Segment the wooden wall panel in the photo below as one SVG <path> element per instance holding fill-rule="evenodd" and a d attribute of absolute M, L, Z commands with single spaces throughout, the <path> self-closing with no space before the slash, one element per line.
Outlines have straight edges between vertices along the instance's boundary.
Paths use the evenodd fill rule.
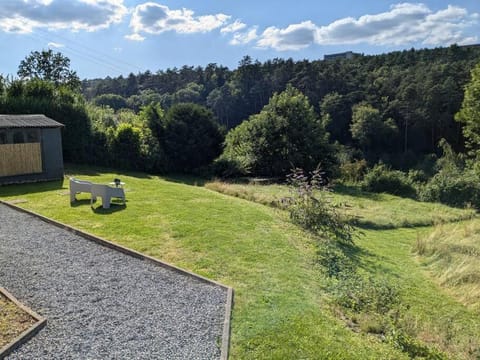
<path fill-rule="evenodd" d="M 7 176 L 11 176 L 27 174 L 42 173 L 42 168 L 41 143 L 24 143 L 22 144 L 4 144 L 0 145 L 0 177 Z"/>

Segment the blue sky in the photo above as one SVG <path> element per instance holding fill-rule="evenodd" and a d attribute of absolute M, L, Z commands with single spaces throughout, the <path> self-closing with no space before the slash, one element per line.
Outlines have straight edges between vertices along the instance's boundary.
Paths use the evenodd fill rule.
<path fill-rule="evenodd" d="M 0 75 L 15 75 L 21 60 L 32 51 L 50 48 L 63 53 L 71 59 L 71 67 L 83 78 L 89 78 L 124 75 L 149 70 L 153 72 L 173 67 L 205 65 L 212 62 L 234 69 L 245 54 L 262 61 L 273 58 L 322 59 L 323 55 L 350 50 L 366 54 L 375 54 L 411 48 L 429 48 L 454 44 L 471 44 L 480 42 L 480 0 L 431 0 L 419 2 L 376 0 L 353 1 L 289 0 L 176 0 L 0 0 Z"/>

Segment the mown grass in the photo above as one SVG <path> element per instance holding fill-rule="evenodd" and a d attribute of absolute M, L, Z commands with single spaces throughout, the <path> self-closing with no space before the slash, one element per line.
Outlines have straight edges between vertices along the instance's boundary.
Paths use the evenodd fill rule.
<path fill-rule="evenodd" d="M 316 262 L 316 245 L 309 235 L 290 223 L 282 210 L 212 191 L 212 187 L 186 185 L 181 177 L 165 179 L 134 173 L 125 174 L 77 168 L 70 171 L 72 175 L 99 183 L 107 183 L 117 176 L 126 183 L 127 207 L 114 206 L 109 210 L 90 208 L 88 196 L 81 195 L 78 202 L 70 207 L 67 183 L 46 183 L 0 187 L 0 197 L 4 200 L 26 200 L 18 205 L 206 276 L 234 287 L 235 303 L 233 312 L 231 353 L 232 359 L 407 359 L 407 355 L 384 342 L 377 336 L 352 331 L 342 319 L 337 318 L 324 287 L 326 281 Z M 470 212 L 428 204 L 423 204 L 392 197 L 369 198 L 368 194 L 357 196 L 346 192 L 333 195 L 339 201 L 351 200 L 351 211 L 363 215 L 363 221 L 370 223 L 351 256 L 358 264 L 360 271 L 376 276 L 386 276 L 401 286 L 403 299 L 410 306 L 405 319 L 422 340 L 446 350 L 454 357 L 469 359 L 478 347 L 479 319 L 477 314 L 460 304 L 430 281 L 412 255 L 411 248 L 419 235 L 416 229 L 377 230 L 409 224 L 427 225 L 438 221 L 435 208 L 441 210 L 442 221 L 453 221 L 471 216 Z M 263 196 L 286 190 L 272 186 L 244 190 L 254 196 Z M 378 207 L 376 211 L 369 211 L 369 205 Z"/>
<path fill-rule="evenodd" d="M 69 205 L 68 183 L 45 183 L 0 187 L 0 197 L 4 200 L 26 200 L 18 205 L 174 264 L 234 287 L 235 299 L 232 323 L 231 359 L 304 359 L 327 358 L 335 359 L 382 358 L 390 359 L 405 358 L 401 353 L 369 336 L 353 333 L 329 312 L 323 298 L 320 274 L 315 268 L 315 248 L 308 236 L 286 221 L 277 210 L 258 204 L 220 194 L 201 187 L 191 186 L 141 174 L 122 174 L 102 172 L 85 172 L 73 170 L 72 175 L 99 183 L 107 183 L 117 176 L 126 183 L 127 207 L 115 206 L 108 210 L 91 209 L 87 194 L 78 196 L 79 200 L 73 207 Z"/>
<path fill-rule="evenodd" d="M 473 209 L 468 210 L 452 208 L 445 205 L 434 203 L 421 203 L 417 201 L 388 194 L 377 194 L 365 192 L 354 186 L 337 185 L 332 188 L 331 197 L 332 202 L 338 204 L 345 204 L 345 210 L 355 221 L 359 227 L 369 229 L 393 229 L 401 227 L 410 227 L 429 226 L 441 223 L 463 220 L 476 216 Z M 233 183 L 218 181 L 206 182 L 205 186 L 209 189 L 233 196 L 260 203 L 268 206 L 281 207 L 282 199 L 291 195 L 287 186 L 274 184 L 268 185 L 263 185 L 243 183 Z"/>
<path fill-rule="evenodd" d="M 439 225 L 427 236 L 418 239 L 414 246 L 414 250 L 419 256 L 422 262 L 436 282 L 461 302 L 471 308 L 480 313 L 480 221 L 477 219 L 456 224 Z"/>
<path fill-rule="evenodd" d="M 29 314 L 25 312 L 1 294 L 0 295 L 0 349 L 11 342 L 23 332 L 35 323 L 35 320 Z"/>
<path fill-rule="evenodd" d="M 331 196 L 334 202 L 347 204 L 346 210 L 358 218 L 363 234 L 356 242 L 357 246 L 348 254 L 365 276 L 373 276 L 378 279 L 386 279 L 400 289 L 403 307 L 399 325 L 409 333 L 426 344 L 444 351 L 453 358 L 476 359 L 480 357 L 480 317 L 478 312 L 467 308 L 457 301 L 460 294 L 454 290 L 446 292 L 431 281 L 412 253 L 412 246 L 432 232 L 430 225 L 438 224 L 438 229 L 448 229 L 443 232 L 448 235 L 450 229 L 460 227 L 470 234 L 475 234 L 475 229 L 465 230 L 461 220 L 476 217 L 474 211 L 451 208 L 440 204 L 423 203 L 386 194 L 374 194 L 363 192 L 353 187 L 337 186 Z M 288 188 L 282 185 L 232 184 L 216 181 L 204 185 L 210 189 L 269 205 L 279 206 L 279 199 L 289 195 Z M 368 322 L 372 318 L 366 318 L 367 324 L 362 324 L 360 320 L 358 325 L 368 327 Z M 470 244 L 475 243 L 476 239 L 473 235 L 469 240 Z M 452 233 L 450 239 L 459 238 L 458 234 Z M 472 220 L 473 224 L 480 226 L 479 220 Z M 445 269 L 444 264 L 437 264 L 440 269 Z M 472 254 L 478 254 L 478 246 Z M 456 223 L 449 225 L 440 225 L 450 222 Z M 435 238 L 435 232 L 430 236 Z"/>

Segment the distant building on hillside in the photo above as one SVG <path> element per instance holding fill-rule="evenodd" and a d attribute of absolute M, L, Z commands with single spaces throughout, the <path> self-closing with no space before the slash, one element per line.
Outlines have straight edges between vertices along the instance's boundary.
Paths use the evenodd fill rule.
<path fill-rule="evenodd" d="M 345 59 L 351 59 L 356 56 L 360 56 L 360 54 L 352 52 L 353 51 L 349 51 L 345 52 L 332 54 L 328 54 L 324 55 L 324 60 L 326 61 L 330 60 Z"/>
<path fill-rule="evenodd" d="M 43 115 L 0 115 L 0 185 L 10 183 L 44 181 L 49 180 L 63 179 L 63 162 L 61 132 L 64 125 Z"/>

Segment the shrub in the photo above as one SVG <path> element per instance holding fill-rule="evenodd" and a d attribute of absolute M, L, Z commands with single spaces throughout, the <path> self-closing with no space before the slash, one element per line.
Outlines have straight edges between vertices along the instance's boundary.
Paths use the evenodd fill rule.
<path fill-rule="evenodd" d="M 340 178 L 345 181 L 351 183 L 356 183 L 360 182 L 363 178 L 366 172 L 367 168 L 367 164 L 366 160 L 362 159 L 360 160 L 356 160 L 351 162 L 347 162 L 343 163 L 339 166 Z"/>
<path fill-rule="evenodd" d="M 335 285 L 334 293 L 334 297 L 337 303 L 342 306 L 355 312 L 364 312 L 371 311 L 381 314 L 385 314 L 396 306 L 400 304 L 400 297 L 398 288 L 384 279 L 376 279 L 372 277 L 366 278 L 357 273 L 352 272 L 348 272 L 343 274 Z"/>
<path fill-rule="evenodd" d="M 412 182 L 405 173 L 397 170 L 393 170 L 383 164 L 376 164 L 365 176 L 362 184 L 362 188 L 367 191 L 380 193 L 383 192 L 389 193 L 395 195 L 410 197 L 415 197 L 416 193 L 416 190 Z"/>
<path fill-rule="evenodd" d="M 423 201 L 439 202 L 453 206 L 462 207 L 471 205 L 478 209 L 480 208 L 480 184 L 477 176 L 472 171 L 460 172 L 462 171 L 452 172 L 441 171 L 433 176 L 431 180 L 423 187 L 421 189 L 419 193 L 419 198 Z"/>
<path fill-rule="evenodd" d="M 166 115 L 163 138 L 158 140 L 164 149 L 168 162 L 168 170 L 175 172 L 190 172 L 208 165 L 220 154 L 223 140 L 223 135 L 220 127 L 215 120 L 212 112 L 204 107 L 195 104 L 187 103 L 174 105 L 170 108 Z"/>
<path fill-rule="evenodd" d="M 125 123 L 121 123 L 116 129 L 109 128 L 107 132 L 107 136 L 109 143 L 109 150 L 114 160 L 115 165 L 124 169 L 132 169 L 136 170 L 141 168 L 141 130 L 133 125 Z"/>
<path fill-rule="evenodd" d="M 347 243 L 353 243 L 354 231 L 348 218 L 339 211 L 339 205 L 333 203 L 329 197 L 325 177 L 321 170 L 317 168 L 307 176 L 302 169 L 296 169 L 286 177 L 291 190 L 292 196 L 285 200 L 292 222 L 315 234 L 323 237 L 332 238 L 339 241 Z"/>
<path fill-rule="evenodd" d="M 236 159 L 228 159 L 221 156 L 215 160 L 211 166 L 211 170 L 212 174 L 221 178 L 228 178 L 233 177 L 242 176 L 247 174 L 247 172 L 241 163 Z"/>

